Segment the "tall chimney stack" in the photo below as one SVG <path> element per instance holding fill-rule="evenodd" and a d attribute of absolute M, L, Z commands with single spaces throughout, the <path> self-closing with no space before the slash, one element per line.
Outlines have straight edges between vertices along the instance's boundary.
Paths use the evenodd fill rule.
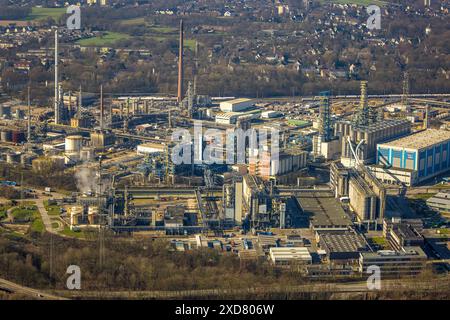
<path fill-rule="evenodd" d="M 178 91 L 177 102 L 181 102 L 183 98 L 183 80 L 184 76 L 183 71 L 184 73 L 183 56 L 184 36 L 184 31 L 183 20 L 180 21 L 179 40 L 179 50 L 178 71 Z"/>
<path fill-rule="evenodd" d="M 77 119 L 80 119 L 81 117 L 82 100 L 82 88 L 80 84 L 79 89 L 78 105 L 77 112 Z"/>
<path fill-rule="evenodd" d="M 104 113 L 103 100 L 103 87 L 101 84 L 100 89 L 100 128 L 102 131 L 104 127 L 103 122 Z"/>
<path fill-rule="evenodd" d="M 60 124 L 60 106 L 59 97 L 60 99 L 59 93 L 58 64 L 58 29 L 56 29 L 55 32 L 55 75 L 54 102 L 55 124 Z"/>
<path fill-rule="evenodd" d="M 31 109 L 30 92 L 30 85 L 28 85 L 27 96 L 28 113 L 27 130 L 27 142 L 30 143 L 31 141 Z"/>

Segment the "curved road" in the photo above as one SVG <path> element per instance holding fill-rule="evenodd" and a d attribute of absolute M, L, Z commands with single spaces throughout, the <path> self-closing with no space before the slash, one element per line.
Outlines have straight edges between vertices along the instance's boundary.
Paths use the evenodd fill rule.
<path fill-rule="evenodd" d="M 0 289 L 10 292 L 23 294 L 27 296 L 34 297 L 35 299 L 46 300 L 67 300 L 67 298 L 60 297 L 55 295 L 49 294 L 42 291 L 19 285 L 15 283 L 4 279 L 0 279 Z"/>

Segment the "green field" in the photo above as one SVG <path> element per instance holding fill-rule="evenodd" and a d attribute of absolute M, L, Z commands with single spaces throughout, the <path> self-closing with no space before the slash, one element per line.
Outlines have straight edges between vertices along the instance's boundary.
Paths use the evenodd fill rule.
<path fill-rule="evenodd" d="M 11 206 L 4 205 L 0 205 L 0 220 L 5 219 L 7 215 L 7 211 L 10 207 Z"/>
<path fill-rule="evenodd" d="M 121 20 L 121 24 L 126 25 L 146 25 L 145 18 L 141 17 L 140 18 L 136 18 L 130 19 Z"/>
<path fill-rule="evenodd" d="M 31 231 L 34 232 L 42 233 L 45 229 L 45 227 L 41 218 L 39 214 L 40 213 L 38 213 L 34 215 L 34 219 L 31 225 Z"/>
<path fill-rule="evenodd" d="M 310 123 L 311 122 L 304 120 L 290 119 L 287 121 L 289 125 L 294 126 L 301 127 L 305 127 L 309 125 Z"/>
<path fill-rule="evenodd" d="M 59 206 L 55 205 L 48 205 L 48 201 L 44 201 L 44 206 L 47 211 L 49 215 L 54 216 L 59 216 L 61 212 L 60 213 L 61 208 Z"/>
<path fill-rule="evenodd" d="M 154 26 L 150 28 L 151 30 L 151 31 L 159 33 L 167 34 L 174 33 L 178 33 L 178 30 L 176 28 L 164 27 L 158 26 Z"/>
<path fill-rule="evenodd" d="M 83 46 L 107 46 L 112 45 L 118 41 L 123 40 L 129 39 L 131 36 L 127 34 L 114 32 L 105 32 L 107 33 L 105 35 L 91 38 L 84 39 L 77 41 L 77 43 Z"/>
<path fill-rule="evenodd" d="M 388 246 L 387 240 L 383 237 L 373 237 L 369 239 L 375 244 L 384 248 L 387 248 Z"/>
<path fill-rule="evenodd" d="M 50 8 L 34 7 L 33 6 L 31 14 L 24 20 L 30 21 L 41 20 L 49 18 L 54 18 L 52 19 L 57 20 L 66 13 L 67 8 Z"/>
<path fill-rule="evenodd" d="M 86 236 L 85 232 L 83 231 L 72 231 L 69 226 L 65 225 L 64 228 L 64 230 L 60 232 L 61 234 L 69 237 L 80 238 L 85 238 Z"/>
<path fill-rule="evenodd" d="M 11 212 L 15 222 L 32 222 L 37 212 L 37 207 L 33 206 L 19 206 L 21 207 L 14 208 Z"/>

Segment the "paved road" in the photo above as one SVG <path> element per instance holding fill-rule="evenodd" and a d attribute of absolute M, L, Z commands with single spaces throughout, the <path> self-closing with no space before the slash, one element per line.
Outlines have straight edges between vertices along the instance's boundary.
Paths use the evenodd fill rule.
<path fill-rule="evenodd" d="M 40 198 L 35 200 L 36 204 L 37 207 L 40 214 L 46 230 L 48 232 L 57 234 L 56 233 L 52 226 L 52 222 L 44 205 L 42 198 Z"/>
<path fill-rule="evenodd" d="M 7 291 L 17 293 L 23 294 L 27 296 L 32 297 L 36 299 L 47 300 L 67 300 L 67 298 L 65 298 L 50 294 L 34 289 L 16 284 L 16 283 L 3 279 L 0 278 L 0 288 Z"/>

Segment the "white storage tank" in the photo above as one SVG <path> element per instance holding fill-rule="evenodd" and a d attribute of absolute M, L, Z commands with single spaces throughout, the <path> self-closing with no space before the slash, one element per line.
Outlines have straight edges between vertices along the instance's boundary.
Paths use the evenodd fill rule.
<path fill-rule="evenodd" d="M 82 141 L 82 136 L 77 135 L 75 136 L 70 136 L 66 137 L 65 142 L 65 152 L 68 153 L 78 153 L 81 151 Z"/>
<path fill-rule="evenodd" d="M 70 222 L 71 226 L 78 225 L 81 217 L 83 213 L 83 207 L 79 206 L 73 206 L 72 208 L 71 206 L 70 218 Z"/>
<path fill-rule="evenodd" d="M 11 153 L 7 153 L 6 159 L 7 163 L 11 164 L 14 163 L 20 162 L 20 153 L 10 152 Z"/>
<path fill-rule="evenodd" d="M 96 206 L 90 206 L 88 209 L 88 220 L 89 224 L 94 225 L 96 221 L 99 211 L 98 207 Z"/>
<path fill-rule="evenodd" d="M 4 142 L 11 142 L 12 138 L 12 132 L 8 130 L 5 130 L 0 132 L 0 140 Z"/>
<path fill-rule="evenodd" d="M 94 159 L 94 149 L 89 147 L 83 147 L 81 150 L 80 155 L 80 159 L 83 161 L 89 161 L 93 159 Z"/>

